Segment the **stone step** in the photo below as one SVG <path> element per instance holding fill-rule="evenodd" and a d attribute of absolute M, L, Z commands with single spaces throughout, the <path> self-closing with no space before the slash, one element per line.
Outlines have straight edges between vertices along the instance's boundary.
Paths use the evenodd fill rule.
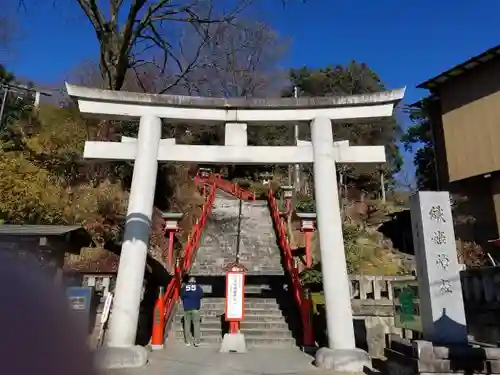
<path fill-rule="evenodd" d="M 263 303 L 249 302 L 245 301 L 244 306 L 245 310 L 251 310 L 258 309 L 256 310 L 265 309 L 278 309 L 279 311 L 279 305 L 275 302 L 267 302 Z M 224 310 L 225 308 L 225 303 L 226 302 L 223 301 L 219 302 L 213 302 L 203 303 L 201 307 L 201 309 L 209 309 Z"/>
<path fill-rule="evenodd" d="M 250 284 L 246 284 L 244 289 L 245 295 L 250 296 L 252 296 L 256 294 L 259 295 L 265 293 L 269 294 L 269 293 L 273 291 L 273 289 L 270 285 L 264 284 L 265 285 Z M 212 290 L 212 284 L 200 283 L 205 293 L 206 294 L 210 294 Z M 281 290 L 285 290 L 285 286 L 281 286 Z M 213 274 L 209 276 L 219 276 L 214 274 Z M 193 274 L 192 275 L 196 277 L 196 276 L 197 275 Z M 254 297 L 249 297 L 252 298 Z"/>
<path fill-rule="evenodd" d="M 241 330 L 248 330 L 246 329 L 255 330 L 280 330 L 289 331 L 289 326 L 285 321 L 281 320 L 281 321 L 270 322 L 260 321 L 245 321 L 241 322 Z M 220 319 L 219 321 L 210 321 L 202 320 L 201 325 L 201 330 L 222 330 Z M 176 324 L 175 331 L 182 331 L 183 329 L 182 324 Z"/>
<path fill-rule="evenodd" d="M 241 329 L 241 331 L 246 337 L 251 338 L 257 338 L 262 337 L 278 339 L 281 338 L 293 338 L 291 332 L 287 330 L 275 329 Z M 217 329 L 205 329 L 201 330 L 201 337 L 221 337 L 223 331 L 219 328 Z M 176 329 L 172 332 L 175 337 L 184 337 L 183 330 L 176 327 Z"/>
<path fill-rule="evenodd" d="M 256 316 L 250 315 L 245 315 L 243 322 L 246 323 L 280 323 L 286 321 L 283 315 L 260 315 Z M 202 315 L 202 322 L 213 323 L 221 323 L 221 315 L 213 315 L 209 316 L 207 315 Z M 180 323 L 183 316 L 181 315 L 176 315 L 175 318 L 176 318 L 175 322 Z"/>
<path fill-rule="evenodd" d="M 260 303 L 273 304 L 277 305 L 277 302 L 275 298 L 268 298 L 248 297 L 250 298 L 246 298 L 244 302 L 247 303 Z M 225 303 L 225 298 L 219 297 L 204 297 L 202 301 L 202 303 Z"/>
<path fill-rule="evenodd" d="M 242 321 L 244 326 L 255 324 L 260 325 L 272 325 L 276 324 L 280 326 L 284 326 L 288 327 L 288 321 L 284 317 L 280 316 L 274 316 L 248 317 L 248 316 Z M 218 327 L 228 324 L 228 322 L 222 322 L 220 316 L 214 317 L 208 317 L 206 316 L 201 318 L 201 322 L 202 326 L 207 325 Z M 182 326 L 183 322 L 183 318 L 179 316 L 174 320 L 173 326 Z"/>
<path fill-rule="evenodd" d="M 280 306 L 276 300 L 272 299 L 266 300 L 262 300 L 258 301 L 251 298 L 245 298 L 244 304 L 245 310 L 258 310 L 265 309 L 276 310 L 280 310 Z M 223 298 L 214 299 L 207 300 L 209 299 L 203 299 L 201 303 L 201 310 L 215 309 L 224 310 L 226 306 L 226 302 Z M 179 303 L 179 308 L 183 311 L 182 302 Z"/>
<path fill-rule="evenodd" d="M 244 288 L 245 294 L 258 294 L 264 292 L 268 292 L 272 291 L 272 290 L 271 286 L 266 284 L 260 285 L 246 284 Z"/>
<path fill-rule="evenodd" d="M 282 317 L 283 315 L 282 311 L 278 309 L 268 309 L 264 308 L 260 309 L 253 308 L 245 310 L 244 315 L 245 313 L 245 318 L 250 317 L 269 316 Z M 225 312 L 223 308 L 219 310 L 212 309 L 208 310 L 201 309 L 201 317 L 208 316 L 215 316 L 220 317 Z M 183 312 L 182 308 L 178 308 L 176 313 L 176 317 L 183 317 Z"/>
<path fill-rule="evenodd" d="M 261 337 L 249 337 L 245 336 L 245 340 L 247 347 L 271 347 L 275 348 L 286 347 L 296 347 L 296 340 L 292 338 L 283 338 Z M 222 341 L 222 336 L 206 336 L 201 338 L 201 345 L 215 346 L 220 345 Z M 184 343 L 184 336 L 180 337 L 176 337 L 175 341 L 179 343 Z"/>

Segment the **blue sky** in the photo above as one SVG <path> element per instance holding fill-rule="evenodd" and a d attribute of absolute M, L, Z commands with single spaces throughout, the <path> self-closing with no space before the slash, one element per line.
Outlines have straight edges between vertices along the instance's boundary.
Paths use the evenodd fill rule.
<path fill-rule="evenodd" d="M 422 0 L 418 1 L 388 0 L 352 0 L 348 1 L 326 0 L 308 0 L 302 5 L 299 0 L 289 0 L 292 5 L 282 8 L 280 0 L 265 0 L 262 13 L 268 22 L 281 34 L 292 38 L 292 46 L 283 65 L 293 67 L 303 66 L 318 67 L 330 64 L 345 63 L 352 59 L 366 63 L 379 74 L 389 88 L 407 86 L 406 102 L 410 104 L 426 94 L 425 90 L 419 90 L 414 87 L 426 79 L 500 42 L 500 0 L 482 0 L 474 2 L 467 0 Z M 60 5 L 56 8 L 40 6 L 22 13 L 23 35 L 18 44 L 18 51 L 7 60 L 7 66 L 19 76 L 48 84 L 57 84 L 63 81 L 69 71 L 82 61 L 97 57 L 98 48 L 92 29 L 78 8 L 67 4 L 76 3 L 76 0 L 58 0 Z"/>

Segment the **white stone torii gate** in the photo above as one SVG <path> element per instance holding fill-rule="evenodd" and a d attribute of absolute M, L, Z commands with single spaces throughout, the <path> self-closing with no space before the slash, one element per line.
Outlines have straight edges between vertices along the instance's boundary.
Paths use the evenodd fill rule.
<path fill-rule="evenodd" d="M 107 91 L 66 84 L 68 94 L 76 100 L 82 113 L 115 119 L 140 118 L 138 140 L 123 137 L 122 142 L 85 142 L 84 158 L 113 160 L 135 160 L 128 210 L 108 339 L 108 347 L 133 349 L 137 328 L 140 301 L 150 230 L 158 161 L 172 161 L 223 164 L 282 164 L 313 163 L 317 218 L 321 253 L 329 348 L 320 352 L 318 359 L 327 362 L 336 369 L 346 371 L 358 371 L 367 360 L 355 347 L 349 283 L 347 273 L 338 196 L 335 163 L 385 163 L 384 146 L 350 146 L 348 141 L 333 142 L 332 121 L 350 122 L 392 116 L 395 105 L 404 97 L 404 89 L 354 96 L 311 98 L 259 99 L 229 99 L 147 94 Z M 210 124 L 225 123 L 225 146 L 176 145 L 173 139 L 161 139 L 161 119 L 193 123 Z M 247 146 L 247 123 L 266 126 L 282 123 L 294 123 L 307 120 L 311 125 L 311 142 L 302 142 L 296 146 Z"/>

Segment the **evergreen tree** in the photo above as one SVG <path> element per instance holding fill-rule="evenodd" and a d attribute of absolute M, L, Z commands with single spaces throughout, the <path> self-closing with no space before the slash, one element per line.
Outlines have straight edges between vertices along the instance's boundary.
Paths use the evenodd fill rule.
<path fill-rule="evenodd" d="M 363 122 L 335 124 L 333 130 L 335 140 L 348 140 L 354 145 L 382 145 L 386 147 L 387 164 L 376 166 L 372 164 L 364 165 L 359 164 L 344 166 L 343 173 L 347 180 L 347 184 L 351 183 L 361 190 L 369 192 L 377 191 L 380 187 L 380 173 L 382 172 L 390 185 L 394 183 L 393 174 L 399 172 L 403 163 L 401 155 L 397 145 L 397 141 L 402 133 L 401 128 L 395 117 L 364 123 Z M 357 95 L 378 92 L 386 90 L 385 86 L 378 75 L 365 64 L 352 61 L 345 65 L 334 65 L 318 69 L 310 69 L 306 67 L 290 71 L 290 80 L 292 85 L 283 91 L 283 96 L 289 97 L 293 95 L 293 88 L 297 87 L 299 96 L 326 96 Z M 300 134 L 300 139 L 310 139 L 310 127 L 301 125 Z"/>
<path fill-rule="evenodd" d="M 413 162 L 416 168 L 415 172 L 417 185 L 420 190 L 435 190 L 437 186 L 434 151 L 434 147 L 432 134 L 431 121 L 428 114 L 429 112 L 430 100 L 427 98 L 422 100 L 419 104 L 415 106 L 407 107 L 406 110 L 409 115 L 412 124 L 403 135 L 401 140 L 406 151 L 414 152 Z"/>

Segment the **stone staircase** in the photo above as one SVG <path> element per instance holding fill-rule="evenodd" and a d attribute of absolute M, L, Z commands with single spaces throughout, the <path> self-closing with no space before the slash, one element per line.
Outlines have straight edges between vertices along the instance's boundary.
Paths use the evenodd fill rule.
<path fill-rule="evenodd" d="M 249 297 L 246 290 L 244 320 L 241 324 L 241 331 L 245 336 L 247 347 L 292 347 L 296 346 L 296 341 L 291 332 L 289 323 L 285 317 L 279 304 L 276 298 Z M 220 345 L 224 334 L 228 332 L 228 325 L 224 318 L 224 307 L 225 301 L 223 297 L 208 297 L 203 300 L 201 312 L 202 317 L 201 326 L 201 341 L 202 345 Z M 182 305 L 179 303 L 174 322 L 171 337 L 174 337 L 177 343 L 185 343 L 183 328 L 183 312 Z"/>
<path fill-rule="evenodd" d="M 191 275 L 200 276 L 226 275 L 223 267 L 227 264 L 235 261 L 238 235 L 239 200 L 228 194 L 218 190 L 211 215 L 207 218 L 207 223 L 202 235 L 196 258 L 191 271 Z M 283 275 L 283 269 L 281 263 L 281 254 L 276 242 L 272 221 L 266 201 L 242 201 L 242 216 L 240 234 L 240 261 L 248 270 L 247 275 Z"/>
<path fill-rule="evenodd" d="M 296 346 L 296 338 L 300 331 L 298 316 L 293 298 L 288 289 L 288 282 L 281 263 L 281 253 L 278 247 L 272 221 L 266 201 L 243 202 L 240 235 L 240 261 L 248 270 L 245 280 L 245 316 L 240 329 L 245 336 L 248 347 L 285 347 Z M 198 284 L 202 285 L 205 292 L 205 297 L 202 304 L 201 340 L 203 345 L 220 345 L 223 336 L 228 330 L 228 323 L 224 320 L 225 298 L 225 265 L 235 261 L 238 231 L 239 200 L 219 190 L 217 193 L 212 212 L 207 221 L 190 275 L 196 277 Z M 179 303 L 170 330 L 169 338 L 178 343 L 184 343 L 182 303 Z"/>

